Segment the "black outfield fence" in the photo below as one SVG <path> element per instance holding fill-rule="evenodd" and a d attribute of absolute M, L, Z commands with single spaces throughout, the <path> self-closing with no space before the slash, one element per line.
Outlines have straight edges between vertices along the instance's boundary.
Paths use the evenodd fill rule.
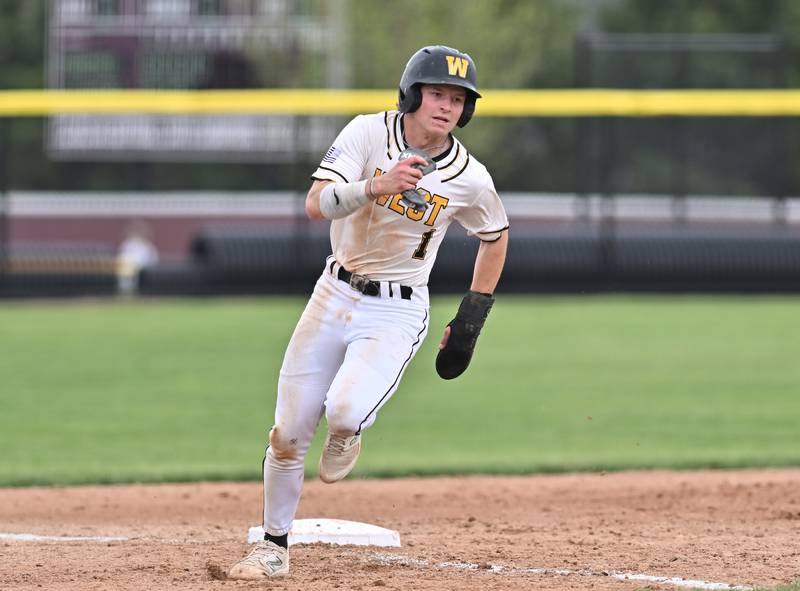
<path fill-rule="evenodd" d="M 541 229 L 535 233 L 512 233 L 507 260 L 499 292 L 568 293 L 617 291 L 667 293 L 775 293 L 800 291 L 800 232 L 791 230 L 743 230 L 672 227 L 617 229 L 613 235 L 606 235 L 601 225 L 552 230 Z M 328 236 L 320 235 L 298 239 L 293 236 L 252 232 L 214 231 L 200 234 L 194 242 L 191 261 L 185 263 L 157 265 L 141 271 L 140 288 L 143 295 L 189 295 L 306 293 L 310 291 L 330 252 Z M 468 289 L 478 241 L 453 228 L 441 248 L 429 285 L 433 293 L 459 293 Z"/>
<path fill-rule="evenodd" d="M 81 193 L 15 195 L 11 200 L 11 226 L 17 237 L 1 255 L 0 297 L 96 296 L 138 293 L 148 295 L 283 294 L 309 293 L 331 250 L 327 222 L 312 222 L 301 215 L 302 195 L 254 194 L 248 196 L 167 194 L 88 195 Z M 732 292 L 745 293 L 800 292 L 800 200 L 730 199 L 697 196 L 687 199 L 649 195 L 619 197 L 518 194 L 504 194 L 511 225 L 508 257 L 499 290 L 505 292 L 560 293 L 626 291 L 659 292 Z M 442 245 L 429 283 L 433 293 L 460 293 L 469 287 L 478 242 L 454 223 Z M 128 263 L 120 240 L 138 228 L 159 253 L 158 261 Z"/>

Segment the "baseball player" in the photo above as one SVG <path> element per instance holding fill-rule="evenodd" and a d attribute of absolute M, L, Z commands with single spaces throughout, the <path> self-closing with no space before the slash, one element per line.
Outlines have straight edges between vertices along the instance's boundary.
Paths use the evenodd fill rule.
<path fill-rule="evenodd" d="M 436 360 L 437 373 L 446 380 L 456 377 L 467 368 L 479 333 L 493 303 L 493 294 L 504 264 L 508 239 L 506 214 L 486 168 L 450 133 L 470 122 L 478 98 L 475 65 L 469 54 L 444 46 L 423 47 L 410 58 L 400 81 L 398 110 L 357 116 L 343 129 L 313 174 L 305 211 L 311 219 L 329 219 L 332 249 L 288 346 L 280 372 L 275 417 L 263 466 L 265 539 L 229 570 L 229 579 L 260 579 L 285 575 L 289 572 L 288 535 L 297 509 L 303 483 L 305 455 L 324 413 L 328 431 L 319 465 L 319 477 L 328 484 L 341 480 L 352 470 L 360 453 L 362 433 L 374 423 L 376 416 L 396 390 L 404 372 L 426 336 L 429 326 L 428 278 L 446 229 L 454 220 L 481 240 L 471 285 L 454 318 L 445 329 Z"/>

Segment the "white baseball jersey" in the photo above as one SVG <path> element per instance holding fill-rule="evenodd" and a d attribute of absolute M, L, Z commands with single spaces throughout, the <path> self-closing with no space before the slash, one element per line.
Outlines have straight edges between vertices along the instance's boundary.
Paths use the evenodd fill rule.
<path fill-rule="evenodd" d="M 454 136 L 452 146 L 448 151 L 435 157 L 437 170 L 423 177 L 417 186 L 430 204 L 425 212 L 417 212 L 400 203 L 401 195 L 382 196 L 346 217 L 332 221 L 330 232 L 333 253 L 337 261 L 348 270 L 378 281 L 390 281 L 414 287 L 426 285 L 440 245 L 451 222 L 455 220 L 471 234 L 485 241 L 496 241 L 508 226 L 507 216 L 489 173 Z M 311 177 L 316 180 L 330 180 L 336 182 L 354 182 L 383 174 L 396 164 L 399 153 L 406 148 L 403 131 L 403 114 L 395 110 L 380 113 L 357 116 L 342 130 Z"/>
<path fill-rule="evenodd" d="M 264 463 L 264 530 L 277 537 L 290 531 L 302 492 L 305 457 L 323 413 L 331 433 L 351 435 L 361 433 L 374 423 L 377 414 L 396 391 L 403 374 L 427 335 L 429 323 L 428 277 L 448 225 L 454 220 L 484 241 L 498 240 L 508 225 L 506 214 L 486 169 L 454 137 L 451 149 L 435 158 L 438 168 L 418 183 L 430 205 L 425 212 L 416 212 L 400 203 L 400 195 L 382 196 L 344 218 L 331 221 L 331 239 L 335 261 L 329 258 L 288 345 L 280 373 L 274 425 Z M 407 147 L 403 140 L 403 114 L 394 111 L 357 117 L 344 128 L 313 175 L 313 179 L 354 182 L 385 173 L 396 164 L 399 153 Z M 339 279 L 338 266 L 380 283 L 380 292 L 369 296 Z"/>

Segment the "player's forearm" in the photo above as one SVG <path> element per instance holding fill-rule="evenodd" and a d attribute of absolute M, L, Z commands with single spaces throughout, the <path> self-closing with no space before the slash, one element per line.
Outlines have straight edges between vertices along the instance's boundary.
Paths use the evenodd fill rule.
<path fill-rule="evenodd" d="M 332 181 L 314 181 L 307 195 L 305 204 L 305 208 L 307 215 L 310 219 L 316 220 L 325 219 L 320 209 L 320 192 L 326 185 L 332 183 Z"/>
<path fill-rule="evenodd" d="M 312 219 L 324 219 L 333 220 L 347 217 L 376 198 L 373 188 L 373 179 L 371 178 L 349 183 L 336 183 L 329 181 L 315 181 L 309 191 L 306 201 L 306 213 Z"/>
<path fill-rule="evenodd" d="M 502 272 L 504 265 L 506 256 L 508 241 L 508 230 L 504 231 L 499 239 L 493 242 L 482 242 L 479 248 L 475 263 L 472 283 L 470 289 L 477 292 L 484 293 L 493 293 L 496 287 Z"/>

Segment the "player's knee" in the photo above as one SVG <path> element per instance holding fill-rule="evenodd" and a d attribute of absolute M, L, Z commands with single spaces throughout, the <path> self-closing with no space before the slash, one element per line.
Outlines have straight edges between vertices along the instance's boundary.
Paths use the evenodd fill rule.
<path fill-rule="evenodd" d="M 330 432 L 345 435 L 351 435 L 358 432 L 362 421 L 362 417 L 356 415 L 351 405 L 338 403 L 328 404 L 326 411 L 326 418 Z"/>
<path fill-rule="evenodd" d="M 292 460 L 297 458 L 299 454 L 298 445 L 298 440 L 292 437 L 288 434 L 278 425 L 274 425 L 270 431 L 269 436 L 269 452 L 277 460 Z"/>

